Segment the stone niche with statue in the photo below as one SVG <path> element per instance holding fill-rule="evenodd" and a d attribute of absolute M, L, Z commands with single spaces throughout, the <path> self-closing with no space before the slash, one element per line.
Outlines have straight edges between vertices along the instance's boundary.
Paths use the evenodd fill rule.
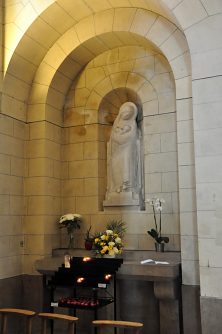
<path fill-rule="evenodd" d="M 107 187 L 105 199 L 103 203 L 104 210 L 110 210 L 118 208 L 129 210 L 142 210 L 144 205 L 143 176 L 142 142 L 142 138 L 141 129 L 138 123 L 138 107 L 132 102 L 126 102 L 121 105 L 119 112 L 114 122 L 109 140 L 107 144 Z"/>

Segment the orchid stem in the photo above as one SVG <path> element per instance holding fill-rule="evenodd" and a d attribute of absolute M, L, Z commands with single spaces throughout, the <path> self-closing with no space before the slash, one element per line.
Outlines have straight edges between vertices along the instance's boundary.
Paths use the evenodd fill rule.
<path fill-rule="evenodd" d="M 159 235 L 161 238 L 161 231 L 162 225 L 161 218 L 162 214 L 161 216 L 162 210 L 162 205 L 161 201 L 159 202 L 161 210 L 160 211 L 160 224 Z"/>
<path fill-rule="evenodd" d="M 152 204 L 154 217 L 155 227 L 158 234 L 158 231 L 156 219 L 156 215 L 154 207 L 154 205 L 153 206 Z"/>

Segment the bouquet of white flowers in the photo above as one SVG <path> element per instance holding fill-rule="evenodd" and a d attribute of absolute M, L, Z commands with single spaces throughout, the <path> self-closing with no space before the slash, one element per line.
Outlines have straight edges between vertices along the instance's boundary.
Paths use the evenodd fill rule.
<path fill-rule="evenodd" d="M 60 217 L 59 223 L 59 227 L 62 228 L 67 228 L 67 232 L 69 236 L 69 248 L 73 248 L 73 245 L 74 237 L 73 233 L 75 229 L 80 229 L 80 225 L 82 221 L 82 216 L 76 213 L 75 214 L 69 213 L 70 214 L 66 214 Z"/>

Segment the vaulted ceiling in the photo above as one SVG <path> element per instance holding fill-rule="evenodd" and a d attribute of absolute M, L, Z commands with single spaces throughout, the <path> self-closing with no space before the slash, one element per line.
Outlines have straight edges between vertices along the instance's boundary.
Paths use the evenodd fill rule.
<path fill-rule="evenodd" d="M 20 3 L 20 12 L 17 5 L 8 5 L 5 9 L 5 34 L 4 81 L 3 90 L 2 111 L 8 113 L 9 105 L 21 120 L 31 119 L 37 105 L 38 111 L 45 115 L 46 104 L 50 110 L 59 110 L 63 107 L 66 94 L 75 77 L 90 60 L 108 50 L 125 45 L 135 45 L 147 47 L 162 52 L 169 62 L 180 55 L 185 63 L 188 49 L 186 40 L 173 14 L 166 6 L 163 1 L 149 0 L 60 0 L 56 1 L 50 0 L 40 1 L 30 1 L 25 5 Z M 32 110 L 27 119 L 27 107 L 28 103 Z"/>

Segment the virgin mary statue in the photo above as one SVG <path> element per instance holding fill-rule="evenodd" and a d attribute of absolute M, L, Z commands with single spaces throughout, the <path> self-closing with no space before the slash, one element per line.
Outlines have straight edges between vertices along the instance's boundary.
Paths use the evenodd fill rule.
<path fill-rule="evenodd" d="M 138 206 L 140 202 L 141 192 L 141 179 L 142 171 L 141 164 L 140 131 L 136 120 L 138 112 L 137 106 L 131 102 L 125 102 L 120 108 L 119 113 L 113 125 L 111 133 L 110 139 L 107 145 L 107 187 L 106 198 L 104 202 L 104 206 Z"/>

